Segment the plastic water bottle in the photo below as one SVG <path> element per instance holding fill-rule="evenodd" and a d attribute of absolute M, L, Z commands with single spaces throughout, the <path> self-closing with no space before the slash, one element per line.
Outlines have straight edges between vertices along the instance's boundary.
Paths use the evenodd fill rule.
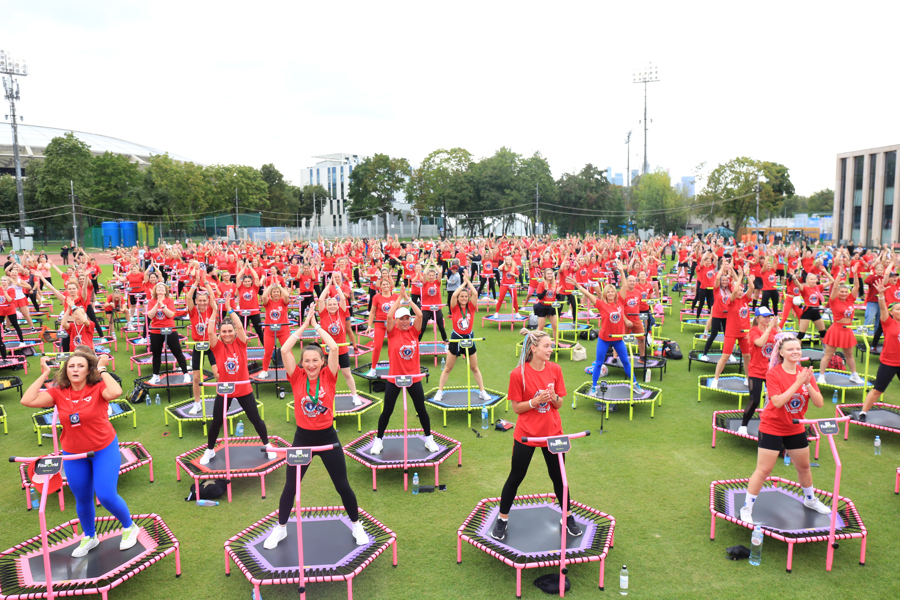
<path fill-rule="evenodd" d="M 261 595 L 262 594 L 257 594 L 257 593 L 254 589 L 251 593 L 251 600 L 262 600 Z"/>
<path fill-rule="evenodd" d="M 197 506 L 205 507 L 218 506 L 219 502 L 218 501 L 208 500 L 201 500 L 203 499 L 195 501 Z"/>
<path fill-rule="evenodd" d="M 788 453 L 785 450 L 784 459 L 784 465 L 786 466 L 790 466 L 791 462 L 791 459 Z"/>
<path fill-rule="evenodd" d="M 649 369 L 645 369 L 645 375 L 644 379 L 645 383 L 647 383 L 651 382 L 652 376 L 652 371 Z"/>
<path fill-rule="evenodd" d="M 441 370 L 443 371 L 445 367 L 445 358 L 446 357 L 442 356 L 441 361 Z"/>
<path fill-rule="evenodd" d="M 415 472 L 413 476 L 412 483 L 412 494 L 416 496 L 419 492 L 419 478 L 417 472 Z"/>
<path fill-rule="evenodd" d="M 235 429 L 235 436 L 238 437 L 242 437 L 244 434 L 244 425 L 241 419 L 239 421 Z"/>
<path fill-rule="evenodd" d="M 155 403 L 156 405 L 160 405 L 161 403 L 161 399 L 159 394 L 157 392 L 155 399 Z"/>
<path fill-rule="evenodd" d="M 756 525 L 751 536 L 751 554 L 749 560 L 750 564 L 754 566 L 759 566 L 761 561 L 761 554 L 764 537 L 762 526 Z"/>
<path fill-rule="evenodd" d="M 874 453 L 877 457 L 881 455 L 881 443 L 880 436 L 876 436 L 874 442 Z"/>
<path fill-rule="evenodd" d="M 148 395 L 147 393 L 146 400 L 146 404 L 147 406 L 151 406 L 152 400 L 149 393 Z"/>
<path fill-rule="evenodd" d="M 839 399 L 838 396 L 838 391 L 836 388 L 834 391 L 832 400 L 833 404 L 837 404 Z"/>
<path fill-rule="evenodd" d="M 31 504 L 32 508 L 38 508 L 40 503 L 40 495 L 36 491 L 36 490 L 32 485 L 30 492 Z M 877 447 L 875 452 L 880 454 L 880 447 Z M 880 440 L 878 443 L 880 444 Z"/>
<path fill-rule="evenodd" d="M 481 416 L 482 424 L 481 426 L 483 430 L 488 430 L 490 423 L 489 419 L 489 415 L 487 407 L 483 406 L 481 410 Z"/>
<path fill-rule="evenodd" d="M 629 576 L 627 566 L 624 564 L 620 572 L 620 578 L 619 582 L 621 595 L 627 595 L 629 586 Z"/>

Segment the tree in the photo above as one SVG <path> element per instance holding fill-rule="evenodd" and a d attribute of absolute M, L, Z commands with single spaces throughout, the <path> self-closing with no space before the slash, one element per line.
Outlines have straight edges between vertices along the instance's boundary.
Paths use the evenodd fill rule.
<path fill-rule="evenodd" d="M 689 209 L 689 200 L 684 194 L 680 193 L 671 186 L 671 180 L 669 175 L 665 170 L 659 169 L 653 172 L 647 173 L 640 177 L 637 185 L 632 188 L 632 206 L 637 210 L 637 222 L 642 229 L 653 229 L 656 235 L 665 235 L 669 232 L 683 229 L 685 221 L 686 214 Z"/>
<path fill-rule="evenodd" d="M 747 157 L 739 157 L 718 166 L 710 173 L 705 189 L 697 197 L 701 203 L 708 203 L 712 206 L 706 211 L 711 215 L 727 218 L 731 221 L 735 232 L 745 225 L 750 216 L 756 215 L 757 199 L 757 182 L 759 178 L 762 182 L 759 193 L 759 213 L 778 212 L 784 197 L 793 195 L 794 187 L 790 180 L 787 167 L 776 163 L 755 160 Z"/>
<path fill-rule="evenodd" d="M 259 170 L 260 176 L 266 184 L 268 191 L 268 206 L 274 210 L 270 218 L 265 219 L 267 223 L 275 224 L 286 221 L 293 224 L 294 219 L 281 213 L 295 214 L 299 212 L 299 196 L 296 192 L 297 188 L 285 181 L 283 175 L 277 170 L 273 164 L 265 164 Z"/>
<path fill-rule="evenodd" d="M 127 156 L 107 152 L 92 158 L 91 164 L 92 174 L 89 195 L 91 207 L 117 213 L 134 212 L 131 205 L 134 197 L 134 188 L 143 183 L 143 176 L 137 164 L 130 162 Z M 112 214 L 104 218 L 112 219 L 116 216 Z"/>
<path fill-rule="evenodd" d="M 832 214 L 834 207 L 834 191 L 826 188 L 811 195 L 808 200 L 807 212 L 811 214 L 814 213 L 823 213 Z"/>
<path fill-rule="evenodd" d="M 212 185 L 212 199 L 210 209 L 218 211 L 233 212 L 237 204 L 238 213 L 266 210 L 269 208 L 268 187 L 260 172 L 252 167 L 240 165 L 213 165 L 205 169 L 205 176 Z"/>
<path fill-rule="evenodd" d="M 558 201 L 556 207 L 541 207 L 541 221 L 554 223 L 560 236 L 588 231 L 595 231 L 602 224 L 604 231 L 621 232 L 621 227 L 627 220 L 622 189 L 611 185 L 606 178 L 605 172 L 588 163 L 579 173 L 564 173 L 557 182 L 558 190 Z M 605 224 L 598 223 L 605 219 Z"/>
<path fill-rule="evenodd" d="M 446 219 L 450 214 L 455 214 L 460 202 L 467 202 L 471 200 L 471 189 L 460 175 L 469 169 L 473 161 L 472 154 L 463 148 L 453 148 L 449 150 L 439 149 L 434 151 L 425 158 L 421 167 L 413 172 L 411 179 L 411 202 L 420 215 L 427 211 L 439 211 L 444 220 L 442 238 L 448 234 L 449 228 Z"/>
<path fill-rule="evenodd" d="M 558 188 L 550 170 L 549 162 L 537 151 L 533 156 L 521 161 L 517 179 L 517 185 L 520 191 L 520 200 L 533 206 L 536 195 L 540 201 L 556 204 L 558 200 Z M 535 211 L 530 206 L 517 212 L 528 216 L 532 226 L 532 233 L 536 232 Z"/>
<path fill-rule="evenodd" d="M 352 172 L 349 191 L 350 205 L 350 220 L 354 222 L 380 215 L 386 235 L 388 231 L 388 214 L 400 215 L 393 205 L 396 195 L 404 189 L 411 169 L 406 158 L 393 158 L 385 154 L 376 154 L 362 161 Z"/>
<path fill-rule="evenodd" d="M 70 190 L 74 187 L 76 197 L 75 206 L 76 218 L 79 225 L 79 232 L 83 233 L 81 206 L 90 204 L 90 191 L 92 187 L 92 155 L 88 146 L 82 141 L 75 137 L 71 131 L 62 136 L 53 138 L 44 151 L 45 158 L 39 172 L 37 184 L 37 199 L 41 208 L 50 208 L 60 206 L 68 206 L 70 202 Z"/>
<path fill-rule="evenodd" d="M 299 199 L 300 205 L 300 212 L 303 218 L 310 218 L 310 226 L 317 227 L 320 225 L 324 202 L 329 198 L 329 193 L 321 184 L 307 185 L 300 190 L 300 195 Z M 316 222 L 312 221 L 314 216 Z"/>

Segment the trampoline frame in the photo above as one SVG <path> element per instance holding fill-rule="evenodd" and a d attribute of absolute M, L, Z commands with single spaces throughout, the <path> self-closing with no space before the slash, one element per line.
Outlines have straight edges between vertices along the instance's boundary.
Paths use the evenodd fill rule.
<path fill-rule="evenodd" d="M 55 409 L 51 407 L 34 413 L 31 416 L 33 431 L 36 432 L 39 446 L 43 446 L 43 439 L 42 434 L 46 432 L 55 433 L 53 423 L 49 424 L 38 423 L 38 418 L 48 414 L 52 415 Z M 119 406 L 123 409 L 121 413 L 108 417 L 109 421 L 132 416 L 132 421 L 133 429 L 137 428 L 137 414 L 135 409 L 125 398 L 120 398 L 115 400 L 109 401 L 110 405 L 114 404 Z M 57 429 L 62 429 L 62 425 L 58 422 L 54 421 Z"/>
<path fill-rule="evenodd" d="M 480 391 L 477 387 L 469 386 L 446 386 L 443 391 L 459 391 L 472 390 L 468 399 L 469 404 L 465 406 L 456 406 L 434 402 L 433 398 L 437 391 L 437 388 L 433 388 L 425 394 L 425 402 L 427 406 L 433 407 L 439 410 L 443 413 L 443 426 L 447 427 L 447 420 L 448 412 L 461 411 L 467 412 L 468 420 L 468 427 L 472 427 L 471 417 L 473 411 L 480 411 L 483 406 L 489 408 L 491 422 L 495 421 L 494 409 L 506 399 L 507 394 L 485 387 L 485 391 L 499 397 L 498 399 L 489 404 L 480 404 L 475 406 L 470 403 L 473 396 L 480 401 L 478 397 Z"/>
<path fill-rule="evenodd" d="M 457 530 L 457 564 L 462 563 L 462 542 L 464 541 L 516 570 L 516 597 L 521 599 L 521 577 L 524 569 L 552 567 L 560 565 L 560 558 L 537 560 L 523 557 L 520 561 L 518 556 L 496 549 L 494 539 L 481 537 L 477 532 L 490 508 L 500 503 L 500 498 L 481 499 Z M 598 523 L 595 541 L 600 542 L 599 552 L 585 556 L 570 556 L 565 559 L 568 564 L 599 562 L 598 588 L 604 591 L 604 582 L 605 560 L 615 541 L 615 520 L 613 516 L 590 507 L 574 500 L 570 500 L 570 512 L 597 522 L 597 518 L 605 520 L 609 523 L 605 532 Z M 556 502 L 555 494 L 515 495 L 513 506 L 534 503 Z M 567 554 L 574 552 L 567 549 Z"/>
<path fill-rule="evenodd" d="M 389 367 L 389 361 L 380 359 L 376 366 L 376 375 L 372 377 L 367 376 L 367 372 L 372 368 L 372 363 L 365 364 L 361 367 L 357 367 L 351 370 L 351 374 L 367 381 L 369 386 L 369 394 L 372 394 L 372 386 L 373 382 L 379 381 L 383 380 L 381 375 L 377 374 L 377 366 L 383 364 Z M 423 376 L 427 384 L 430 377 L 430 373 L 427 367 L 422 367 L 420 364 L 420 371 L 419 375 Z"/>
<path fill-rule="evenodd" d="M 573 404 L 573 408 L 577 408 L 577 398 L 581 397 L 588 401 L 596 403 L 601 403 L 605 405 L 605 418 L 609 420 L 609 408 L 611 404 L 629 404 L 629 421 L 633 420 L 633 410 L 635 404 L 650 404 L 651 410 L 651 418 L 655 418 L 655 411 L 656 401 L 661 407 L 662 403 L 662 389 L 652 386 L 644 384 L 640 384 L 641 389 L 655 391 L 656 395 L 646 399 L 639 398 L 635 400 L 633 396 L 634 392 L 633 388 L 634 382 L 625 380 L 605 380 L 609 386 L 630 386 L 630 391 L 629 398 L 621 399 L 600 398 L 586 394 L 592 385 L 592 381 L 585 382 L 578 386 L 574 392 Z"/>
<path fill-rule="evenodd" d="M 363 414 L 378 406 L 383 408 L 383 399 L 367 393 L 357 390 L 357 395 L 367 399 L 372 403 L 367 406 L 361 407 L 357 410 L 349 411 L 334 411 L 334 417 L 352 416 L 356 416 L 358 420 L 358 432 L 361 432 L 361 419 Z M 291 423 L 290 415 L 292 410 L 294 410 L 294 400 L 290 400 L 286 405 L 286 422 Z M 349 391 L 341 391 L 335 395 L 353 396 Z"/>
<path fill-rule="evenodd" d="M 502 313 L 499 318 L 494 318 L 493 313 L 482 317 L 481 322 L 482 328 L 486 327 L 485 322 L 496 323 L 499 331 L 502 330 L 503 325 L 508 324 L 510 325 L 510 331 L 514 331 L 517 324 L 521 324 L 529 320 L 529 316 L 523 316 L 517 312 L 515 313 Z M 506 319 L 502 318 L 504 317 L 509 317 Z"/>
<path fill-rule="evenodd" d="M 851 418 L 845 423 L 843 440 L 848 440 L 849 430 L 849 425 L 852 423 L 859 426 L 866 427 L 877 430 L 900 434 L 900 429 L 891 428 L 867 422 L 861 422 L 855 419 Z M 858 403 L 854 404 L 842 404 L 835 407 L 835 417 L 840 418 L 846 416 L 850 416 L 853 408 L 863 408 L 863 403 Z M 882 402 L 876 402 L 871 408 L 894 409 L 890 412 L 895 412 L 900 415 L 900 406 L 890 404 Z"/>
<path fill-rule="evenodd" d="M 749 434 L 743 434 L 720 425 L 717 422 L 719 416 L 743 417 L 744 410 L 725 410 L 712 412 L 712 438 L 711 447 L 715 449 L 716 445 L 717 432 L 724 433 L 758 442 L 759 437 Z M 811 442 L 815 442 L 814 455 L 815 460 L 819 458 L 820 442 L 820 437 L 814 427 L 806 426 L 807 441 Z M 755 415 L 757 419 L 762 412 L 762 409 L 755 409 Z"/>
<path fill-rule="evenodd" d="M 575 346 L 577 342 L 573 343 L 561 339 L 558 343 L 554 340 L 554 351 L 557 360 L 560 353 L 569 352 L 569 359 L 572 360 Z M 520 355 L 524 344 L 524 340 L 516 344 L 516 358 Z"/>
<path fill-rule="evenodd" d="M 866 369 L 865 374 L 861 375 L 863 382 L 862 384 L 854 384 L 847 386 L 837 386 L 827 383 L 821 384 L 817 384 L 819 388 L 834 390 L 840 390 L 841 405 L 845 404 L 847 390 L 862 390 L 863 394 L 870 388 L 874 387 L 875 377 L 868 374 L 868 355 L 867 353 Z M 830 368 L 826 368 L 824 373 L 837 373 L 850 376 L 850 371 Z M 816 374 L 818 378 L 818 371 Z"/>
<path fill-rule="evenodd" d="M 192 423 L 200 421 L 203 425 L 203 434 L 207 435 L 207 424 L 213 419 L 212 415 L 205 414 L 205 406 L 200 415 L 193 416 L 189 418 L 180 417 L 176 412 L 177 409 L 194 403 L 193 397 L 165 406 L 164 413 L 165 426 L 168 427 L 169 423 L 169 417 L 173 417 L 178 426 L 179 439 L 183 438 L 183 431 L 182 427 L 183 423 Z M 235 428 L 234 419 L 246 414 L 242 408 L 241 410 L 230 415 L 225 414 L 228 422 L 229 431 L 233 434 Z M 260 414 L 260 418 L 264 420 L 264 404 L 257 397 L 256 404 Z M 206 396 L 203 400 L 215 397 Z M 201 386 L 201 396 L 203 387 Z"/>
<path fill-rule="evenodd" d="M 714 362 L 708 361 L 703 361 L 698 358 L 703 350 L 691 349 L 688 353 L 687 357 L 688 361 L 688 371 L 691 371 L 692 362 L 697 362 L 700 364 L 705 364 L 715 367 L 718 361 Z M 731 356 L 739 357 L 737 362 L 726 362 L 725 367 L 734 366 L 738 366 L 738 373 L 743 373 L 743 364 L 742 355 L 737 355 L 732 352 Z M 720 343 L 720 348 L 714 353 L 721 355 L 723 354 Z M 711 348 L 710 353 L 713 353 Z"/>
<path fill-rule="evenodd" d="M 715 378 L 711 376 L 706 375 L 698 377 L 698 395 L 697 399 L 698 403 L 701 402 L 703 389 L 727 395 L 736 396 L 738 399 L 738 410 L 742 410 L 742 402 L 744 397 L 749 397 L 749 389 L 745 392 L 740 392 L 719 388 L 712 388 L 702 382 L 705 380 L 713 379 Z M 722 374 L 718 379 L 745 379 L 745 376 L 732 374 L 728 375 Z"/>
<path fill-rule="evenodd" d="M 3 405 L 0 405 L 0 422 L 3 426 L 4 435 L 8 435 L 7 415 Z"/>
<path fill-rule="evenodd" d="M 344 454 L 372 470 L 373 491 L 377 491 L 377 472 L 381 470 L 404 469 L 404 462 L 388 463 L 373 463 L 365 456 L 359 452 L 362 448 L 370 445 L 377 432 L 373 430 L 365 433 L 347 444 L 343 448 Z M 410 468 L 417 468 L 434 467 L 435 481 L 435 487 L 439 486 L 439 467 L 456 451 L 458 458 L 458 467 L 462 466 L 462 458 L 461 443 L 440 433 L 432 431 L 432 436 L 441 440 L 446 449 L 433 459 L 423 460 L 408 459 L 406 468 L 404 472 L 404 481 Z M 390 434 L 397 434 L 389 437 L 402 437 L 404 429 L 390 429 L 385 431 L 386 438 Z M 424 434 L 424 429 L 407 429 L 406 434 Z"/>

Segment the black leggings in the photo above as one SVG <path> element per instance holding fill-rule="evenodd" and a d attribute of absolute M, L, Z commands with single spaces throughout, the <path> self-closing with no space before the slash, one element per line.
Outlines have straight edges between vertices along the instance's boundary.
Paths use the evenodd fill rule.
<path fill-rule="evenodd" d="M 229 404 L 231 404 L 231 400 L 236 399 L 261 439 L 263 444 L 268 444 L 268 438 L 266 425 L 259 414 L 255 398 L 252 392 L 249 394 L 235 398 L 229 397 Z M 214 449 L 221 428 L 225 410 L 224 405 L 224 399 L 222 395 L 217 395 L 214 402 L 213 419 L 208 425 L 208 449 Z"/>
<path fill-rule="evenodd" d="M 489 290 L 492 298 L 496 299 L 497 295 L 497 291 L 495 285 L 495 277 L 489 277 L 481 276 L 479 286 L 477 291 L 479 296 L 482 294 L 486 282 L 489 282 Z"/>
<path fill-rule="evenodd" d="M 444 325 L 443 318 L 444 318 L 442 310 L 438 309 L 436 312 L 435 319 L 436 327 L 440 330 L 441 338 L 444 342 L 447 342 L 447 336 Z M 423 321 L 419 338 L 420 342 L 424 335 L 427 326 L 432 317 L 432 311 L 428 310 L 423 310 Z"/>
<path fill-rule="evenodd" d="M 35 312 L 40 312 L 41 308 L 38 299 L 38 294 L 36 291 L 26 295 L 31 300 L 33 307 L 34 305 Z"/>
<path fill-rule="evenodd" d="M 383 438 L 391 416 L 395 407 L 396 402 L 401 393 L 401 389 L 390 381 L 386 381 L 386 385 L 383 409 L 382 413 L 379 418 L 378 425 L 377 437 Z M 431 435 L 430 424 L 430 419 L 426 410 L 424 393 L 421 381 L 416 381 L 407 389 L 408 395 L 412 400 L 415 409 L 419 417 L 425 436 Z"/>
<path fill-rule="evenodd" d="M 18 322 L 18 319 L 15 313 L 11 314 L 6 317 L 16 332 L 19 340 L 21 343 L 23 340 L 23 334 L 20 326 Z M 0 316 L 0 323 L 2 323 L 3 318 Z"/>
<path fill-rule="evenodd" d="M 749 396 L 750 400 L 747 407 L 744 412 L 741 425 L 745 427 L 748 425 L 760 403 L 762 390 L 765 378 L 748 377 L 749 385 Z"/>
<path fill-rule="evenodd" d="M 561 295 L 558 297 L 559 301 L 567 301 L 572 311 L 573 319 L 577 320 L 578 306 L 576 298 L 573 293 L 566 295 Z"/>
<path fill-rule="evenodd" d="M 259 313 L 255 314 L 251 314 L 246 317 L 247 323 L 251 324 L 261 343 L 263 342 L 264 336 L 263 328 L 261 324 L 261 319 Z M 247 328 L 245 324 L 245 331 Z"/>
<path fill-rule="evenodd" d="M 90 321 L 94 323 L 96 332 L 98 336 L 103 337 L 103 329 L 98 320 L 96 316 L 92 302 L 87 302 L 85 305 L 85 311 Z"/>
<path fill-rule="evenodd" d="M 306 315 L 307 307 L 311 306 L 315 302 L 316 296 L 312 294 L 300 294 L 300 317 L 301 323 Z"/>
<path fill-rule="evenodd" d="M 779 292 L 776 290 L 763 290 L 761 299 L 760 306 L 768 306 L 771 299 L 772 305 L 771 309 L 774 315 L 778 315 L 779 301 Z"/>
<path fill-rule="evenodd" d="M 319 456 L 327 471 L 349 517 L 352 522 L 356 522 L 358 518 L 358 506 L 357 499 L 348 481 L 345 456 L 339 444 L 337 448 L 323 452 L 316 452 L 312 456 Z M 330 444 L 339 443 L 337 433 L 332 426 L 322 430 L 308 430 L 297 427 L 291 447 L 312 447 Z M 279 524 L 286 525 L 292 509 L 295 505 L 296 479 L 297 467 L 288 465 L 287 469 L 285 485 L 279 501 Z M 305 475 L 310 465 L 301 466 L 301 480 Z"/>
<path fill-rule="evenodd" d="M 712 317 L 710 332 L 705 344 L 703 353 L 704 355 L 708 353 L 718 333 L 724 332 L 727 320 L 726 318 Z"/>
<path fill-rule="evenodd" d="M 168 336 L 158 333 L 150 332 L 150 347 L 152 354 L 152 366 L 154 375 L 159 375 L 162 359 L 163 344 L 165 343 L 170 351 L 176 359 L 183 373 L 187 373 L 188 371 L 186 360 L 182 351 L 178 333 L 173 330 Z"/>
<path fill-rule="evenodd" d="M 703 309 L 704 303 L 707 303 L 711 312 L 714 304 L 714 289 L 698 289 L 695 295 L 694 301 L 694 305 L 692 305 L 692 313 L 695 309 L 694 306 L 696 306 L 696 313 L 698 320 L 700 317 Z"/>
<path fill-rule="evenodd" d="M 374 297 L 377 293 L 377 290 L 373 289 L 370 288 L 368 294 L 368 310 L 371 311 L 374 298 Z M 301 313 L 301 317 L 302 319 L 302 315 Z"/>
<path fill-rule="evenodd" d="M 502 490 L 499 510 L 500 514 L 509 514 L 512 505 L 519 486 L 525 478 L 536 447 L 526 445 L 518 441 L 514 441 L 511 463 L 511 470 Z M 560 505 L 562 504 L 563 490 L 563 482 L 558 458 L 545 447 L 541 447 L 542 452 L 550 478 L 553 484 L 555 494 Z"/>

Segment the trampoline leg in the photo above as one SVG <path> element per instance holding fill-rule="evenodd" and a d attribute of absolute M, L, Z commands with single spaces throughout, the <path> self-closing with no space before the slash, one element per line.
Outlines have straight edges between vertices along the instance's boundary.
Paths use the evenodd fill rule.
<path fill-rule="evenodd" d="M 357 415 L 358 419 L 358 432 L 361 432 L 361 414 L 359 414 Z"/>
<path fill-rule="evenodd" d="M 375 468 L 372 469 L 373 487 L 373 491 L 377 491 L 376 470 Z"/>
<path fill-rule="evenodd" d="M 815 453 L 814 458 L 818 460 L 819 457 L 820 439 L 821 438 L 817 437 L 815 445 Z"/>
<path fill-rule="evenodd" d="M 439 485 L 439 465 L 435 465 L 434 473 L 435 477 L 435 488 L 437 489 Z"/>
<path fill-rule="evenodd" d="M 715 519 L 716 519 L 715 515 L 712 515 L 711 518 L 710 539 L 712 542 L 715 538 L 715 527 L 716 523 Z"/>
<path fill-rule="evenodd" d="M 604 581 L 605 561 L 605 557 L 603 557 L 600 562 L 598 587 L 600 591 L 604 591 Z"/>
<path fill-rule="evenodd" d="M 352 578 L 348 578 L 350 579 L 347 579 L 347 588 L 348 600 L 353 600 L 352 585 Z"/>
<path fill-rule="evenodd" d="M 230 562 L 227 550 L 224 551 L 225 563 L 225 572 L 226 576 L 230 576 Z"/>
<path fill-rule="evenodd" d="M 717 432 L 714 425 L 712 432 L 712 443 L 710 447 L 715 448 L 716 442 L 716 436 Z"/>
<path fill-rule="evenodd" d="M 397 567 L 398 561 L 397 552 L 397 541 L 395 537 L 392 543 L 393 547 L 393 561 L 392 565 L 393 567 Z"/>
<path fill-rule="evenodd" d="M 859 562 L 860 566 L 865 566 L 865 555 L 867 538 L 864 534 L 861 540 L 861 545 L 860 560 Z"/>
<path fill-rule="evenodd" d="M 265 475 L 261 475 L 260 477 L 261 483 L 261 493 L 262 499 L 266 499 L 265 480 Z"/>
<path fill-rule="evenodd" d="M 180 468 L 178 464 L 176 462 L 176 479 L 177 481 L 181 481 L 180 474 Z"/>
<path fill-rule="evenodd" d="M 848 438 L 849 430 L 849 421 L 845 423 L 845 427 L 844 440 L 845 442 Z"/>
<path fill-rule="evenodd" d="M 895 494 L 900 494 L 900 469 L 898 469 L 896 478 L 895 487 Z"/>
<path fill-rule="evenodd" d="M 461 537 L 458 536 L 457 553 L 457 564 L 461 564 L 461 555 L 462 541 Z"/>
<path fill-rule="evenodd" d="M 176 577 L 180 577 L 181 575 L 180 549 L 180 548 L 177 544 L 175 548 L 176 571 Z"/>
<path fill-rule="evenodd" d="M 442 410 L 443 416 L 443 426 L 446 427 L 447 427 L 447 412 L 446 410 Z"/>
<path fill-rule="evenodd" d="M 521 579 L 522 571 L 519 567 L 516 570 L 516 598 L 521 600 Z"/>
<path fill-rule="evenodd" d="M 63 490 L 63 488 L 61 488 L 58 493 L 58 498 L 61 512 L 65 510 L 65 498 Z"/>
<path fill-rule="evenodd" d="M 458 467 L 461 467 L 462 460 L 461 456 L 462 452 L 461 446 L 457 449 L 458 457 Z"/>
<path fill-rule="evenodd" d="M 791 574 L 792 566 L 792 558 L 794 546 L 794 543 L 789 541 L 788 544 L 788 549 L 787 560 L 786 571 Z"/>

